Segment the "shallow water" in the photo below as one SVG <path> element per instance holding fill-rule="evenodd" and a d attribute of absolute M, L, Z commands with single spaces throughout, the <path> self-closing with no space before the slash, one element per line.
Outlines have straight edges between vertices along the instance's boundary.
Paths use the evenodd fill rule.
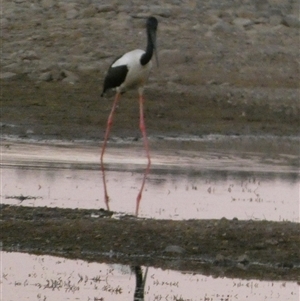
<path fill-rule="evenodd" d="M 224 217 L 231 219 L 235 217 L 244 220 L 250 219 L 280 221 L 287 220 L 299 223 L 299 187 L 300 181 L 296 155 L 285 152 L 276 153 L 269 149 L 257 152 L 241 150 L 234 152 L 218 147 L 210 142 L 203 145 L 187 147 L 181 141 L 180 148 L 168 144 L 160 149 L 157 141 L 151 153 L 152 164 L 150 173 L 147 180 L 140 208 L 140 216 L 161 219 L 218 219 Z M 29 206 L 41 206 L 79 208 L 104 208 L 102 175 L 99 166 L 99 157 L 100 147 L 86 143 L 24 143 L 8 141 L 2 145 L 2 180 L 1 203 Z M 141 183 L 146 162 L 142 146 L 138 144 L 124 144 L 116 142 L 110 144 L 104 157 L 108 191 L 111 200 L 110 208 L 115 211 L 125 213 L 133 213 L 135 209 L 135 202 Z M 235 144 L 231 141 L 230 148 L 235 149 Z M 20 197 L 29 197 L 21 202 Z"/>
<path fill-rule="evenodd" d="M 193 144 L 187 141 L 160 141 L 153 143 L 151 152 L 152 164 L 140 208 L 140 216 L 161 219 L 169 218 L 178 220 L 191 218 L 204 219 L 216 218 L 263 219 L 277 221 L 286 220 L 299 222 L 299 184 L 298 155 L 293 141 L 283 142 L 279 145 L 273 141 L 253 141 L 242 146 L 233 140 L 217 142 L 208 140 L 203 143 L 198 141 Z M 27 141 L 23 142 L 8 140 L 1 144 L 1 203 L 29 206 L 42 206 L 98 209 L 104 207 L 102 175 L 99 166 L 99 158 L 100 146 L 89 143 L 45 142 Z M 49 256 L 38 256 L 21 253 L 13 253 L 1 252 L 2 274 L 1 282 L 2 290 L 2 300 L 94 300 L 133 300 L 137 277 L 129 266 L 100 264 Z M 195 273 L 156 269 L 149 266 L 144 291 L 145 300 L 186 300 L 219 301 L 274 300 L 299 301 L 299 285 L 295 282 L 246 280 L 223 278 L 215 278 Z M 135 199 L 141 184 L 146 161 L 141 143 L 121 143 L 117 141 L 109 144 L 105 157 L 108 191 L 111 198 L 111 209 L 118 212 L 133 213 L 135 208 Z M 145 274 L 147 267 L 136 267 Z"/>
<path fill-rule="evenodd" d="M 50 300 L 97 300 L 132 301 L 136 287 L 136 275 L 129 266 L 114 264 L 104 264 L 47 256 L 38 256 L 20 253 L 13 253 L 1 252 L 2 272 L 1 284 L 2 288 L 2 300 L 10 301 L 25 300 L 35 301 Z M 271 301 L 276 300 L 299 301 L 299 287 L 296 282 L 246 280 L 223 278 L 215 278 L 194 273 L 158 269 L 149 267 L 146 275 L 144 291 L 145 301 L 165 300 L 214 301 L 243 301 L 249 300 L 262 301 L 266 300 Z M 146 267 L 140 267 L 144 278 L 146 271 Z"/>

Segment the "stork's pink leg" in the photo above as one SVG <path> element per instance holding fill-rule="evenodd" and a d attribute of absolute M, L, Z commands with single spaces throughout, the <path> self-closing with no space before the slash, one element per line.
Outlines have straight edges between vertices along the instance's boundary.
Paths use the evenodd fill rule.
<path fill-rule="evenodd" d="M 108 118 L 106 130 L 103 144 L 101 154 L 100 160 L 101 164 L 101 168 L 103 176 L 104 195 L 106 207 L 107 207 L 107 210 L 109 210 L 109 197 L 107 191 L 106 181 L 105 172 L 103 161 L 103 158 L 108 139 L 113 121 L 113 118 L 114 112 L 120 97 L 120 93 L 118 92 L 117 91 L 114 101 L 113 106 L 111 110 L 110 114 Z"/>
<path fill-rule="evenodd" d="M 144 188 L 146 178 L 149 172 L 151 163 L 149 151 L 148 141 L 146 133 L 146 128 L 144 120 L 143 106 L 144 100 L 142 93 L 139 94 L 140 115 L 140 129 L 142 133 L 144 142 L 144 145 L 148 161 L 147 166 L 145 171 L 141 188 L 137 197 L 136 204 L 136 215 L 138 215 L 139 207 L 140 202 L 142 197 L 142 193 Z"/>

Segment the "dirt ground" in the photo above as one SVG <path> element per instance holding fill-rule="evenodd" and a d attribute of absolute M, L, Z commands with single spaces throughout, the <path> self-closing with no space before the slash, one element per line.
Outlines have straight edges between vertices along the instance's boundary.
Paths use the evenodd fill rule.
<path fill-rule="evenodd" d="M 4 251 L 27 252 L 37 254 L 47 254 L 91 261 L 128 264 L 133 265 L 149 265 L 165 269 L 186 270 L 197 272 L 207 275 L 275 280 L 282 280 L 299 281 L 300 265 L 299 249 L 300 239 L 300 229 L 299 224 L 287 222 L 247 221 L 240 221 L 236 219 L 174 221 L 146 220 L 128 216 L 118 219 L 110 218 L 112 212 L 91 210 L 78 210 L 51 208 L 33 208 L 2 205 L 1 212 L 1 231 L 0 238 L 2 242 Z"/>
<path fill-rule="evenodd" d="M 180 88 L 164 90 L 164 87 L 149 87 L 145 93 L 145 116 L 148 135 L 165 135 L 169 136 L 218 134 L 233 135 L 297 135 L 299 131 L 299 124 L 300 108 L 297 99 L 299 90 L 293 89 L 259 89 L 255 92 L 255 88 L 244 88 L 200 85 L 189 88 L 185 86 Z M 1 130 L 3 135 L 15 135 L 21 138 L 50 139 L 89 139 L 98 141 L 103 139 L 107 118 L 111 109 L 113 96 L 105 98 L 100 97 L 102 87 L 99 73 L 91 73 L 74 86 L 60 82 L 34 82 L 23 76 L 13 80 L 1 82 Z M 139 127 L 139 112 L 137 96 L 135 91 L 130 91 L 123 96 L 117 109 L 111 135 L 119 137 L 131 136 L 137 139 L 141 137 Z M 241 95 L 246 93 L 250 98 L 247 103 Z M 260 97 L 251 95 L 258 92 Z"/>
<path fill-rule="evenodd" d="M 106 5 L 99 5 L 98 1 L 78 1 L 69 5 L 61 1 L 44 1 L 35 3 L 3 1 L 3 30 L 0 38 L 3 45 L 0 82 L 1 92 L 1 130 L 3 135 L 12 134 L 25 138 L 86 139 L 102 140 L 113 96 L 100 98 L 105 73 L 115 57 L 135 48 L 145 48 L 145 17 L 154 14 L 158 19 L 159 23 L 157 36 L 159 67 L 154 66 L 145 91 L 145 117 L 149 135 L 202 135 L 215 133 L 226 134 L 299 135 L 300 110 L 299 93 L 299 3 L 295 1 L 272 1 L 239 3 L 231 0 L 221 2 L 213 0 L 206 3 L 199 1 L 177 2 L 162 1 L 158 4 L 150 4 L 146 1 L 124 5 L 123 1 L 107 1 Z M 139 138 L 139 115 L 137 91 L 124 94 L 116 113 L 112 135 Z"/>

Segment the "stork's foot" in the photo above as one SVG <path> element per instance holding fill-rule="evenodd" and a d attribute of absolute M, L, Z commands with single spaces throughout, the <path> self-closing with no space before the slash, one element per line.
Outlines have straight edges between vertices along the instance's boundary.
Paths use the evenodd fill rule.
<path fill-rule="evenodd" d="M 138 216 L 140 202 L 142 197 L 142 192 L 140 191 L 137 197 L 136 202 L 136 210 L 135 215 Z"/>
<path fill-rule="evenodd" d="M 108 195 L 106 193 L 105 196 L 105 202 L 107 210 L 110 211 L 109 205 L 109 201 L 110 199 Z"/>

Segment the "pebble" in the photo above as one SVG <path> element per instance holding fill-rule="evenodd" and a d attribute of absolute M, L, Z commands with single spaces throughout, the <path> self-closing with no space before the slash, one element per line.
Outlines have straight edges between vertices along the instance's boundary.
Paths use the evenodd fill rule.
<path fill-rule="evenodd" d="M 239 256 L 237 260 L 238 263 L 245 265 L 249 264 L 250 261 L 248 255 L 244 254 L 244 255 Z"/>
<path fill-rule="evenodd" d="M 69 10 L 66 12 L 66 17 L 68 20 L 77 18 L 79 16 L 79 12 L 75 9 L 74 8 Z"/>
<path fill-rule="evenodd" d="M 78 70 L 78 71 L 86 73 L 86 72 L 95 71 L 101 69 L 102 65 L 101 62 L 88 62 L 86 63 L 80 63 L 77 68 Z"/>
<path fill-rule="evenodd" d="M 181 254 L 185 253 L 185 249 L 179 246 L 175 245 L 170 245 L 166 247 L 164 251 L 166 253 L 174 253 Z"/>
<path fill-rule="evenodd" d="M 71 84 L 76 84 L 79 80 L 79 76 L 78 76 L 74 73 L 70 71 L 66 70 L 63 71 L 63 76 L 65 76 L 65 78 L 61 81 Z"/>
<path fill-rule="evenodd" d="M 96 7 L 94 5 L 90 5 L 90 6 L 82 10 L 81 15 L 82 18 L 90 18 L 94 17 L 97 13 L 98 12 Z"/>
<path fill-rule="evenodd" d="M 161 64 L 166 66 L 168 65 L 172 65 L 182 64 L 186 62 L 187 60 L 187 54 L 181 52 L 177 49 L 164 49 L 160 51 L 159 52 L 159 60 L 161 63 Z"/>
<path fill-rule="evenodd" d="M 115 11 L 116 9 L 117 8 L 113 5 L 107 4 L 109 5 L 105 4 L 100 4 L 96 6 L 96 9 L 98 13 L 102 13 Z"/>
<path fill-rule="evenodd" d="M 245 27 L 249 26 L 253 24 L 253 21 L 249 19 L 243 18 L 237 18 L 233 20 L 233 24 L 240 27 Z"/>
<path fill-rule="evenodd" d="M 215 258 L 214 263 L 215 264 L 219 266 L 230 266 L 234 263 L 233 262 L 230 258 L 226 257 L 225 256 L 221 254 L 217 254 Z"/>
<path fill-rule="evenodd" d="M 17 75 L 16 73 L 10 72 L 2 72 L 0 73 L 0 77 L 1 81 L 3 78 L 3 80 L 12 79 L 16 77 Z"/>
<path fill-rule="evenodd" d="M 270 24 L 270 25 L 275 26 L 276 26 L 282 23 L 282 16 L 278 15 L 275 15 L 271 16 L 269 20 Z"/>
<path fill-rule="evenodd" d="M 27 50 L 23 52 L 20 56 L 22 60 L 34 60 L 39 59 L 39 57 L 35 51 L 33 50 Z"/>
<path fill-rule="evenodd" d="M 292 15 L 286 15 L 288 16 L 284 16 L 282 20 L 282 24 L 289 27 L 296 28 L 300 28 L 300 21 L 299 17 Z"/>
<path fill-rule="evenodd" d="M 217 24 L 212 25 L 211 30 L 212 32 L 216 33 L 220 33 L 231 34 L 232 32 L 232 27 L 228 22 L 221 20 L 216 23 Z"/>
<path fill-rule="evenodd" d="M 171 12 L 170 9 L 166 8 L 163 6 L 151 6 L 149 10 L 149 13 L 153 15 L 156 15 L 167 18 L 171 16 Z"/>
<path fill-rule="evenodd" d="M 52 79 L 52 75 L 50 71 L 46 72 L 45 72 L 40 75 L 39 78 L 40 81 L 51 81 Z"/>
<path fill-rule="evenodd" d="M 54 7 L 55 3 L 55 1 L 53 0 L 42 0 L 41 2 L 41 6 L 44 8 L 48 9 Z"/>

